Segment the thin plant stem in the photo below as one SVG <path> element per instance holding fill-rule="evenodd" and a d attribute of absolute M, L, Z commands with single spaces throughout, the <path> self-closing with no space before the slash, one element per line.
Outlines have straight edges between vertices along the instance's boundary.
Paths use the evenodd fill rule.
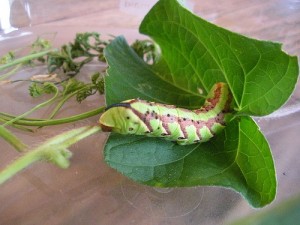
<path fill-rule="evenodd" d="M 1 126 L 6 126 L 11 124 L 24 117 L 41 108 L 54 102 L 56 99 L 59 93 L 58 88 L 54 85 L 52 86 L 55 88 L 55 92 L 54 96 L 50 99 L 42 103 L 37 105 L 28 111 L 20 115 L 9 121 L 8 121 Z"/>
<path fill-rule="evenodd" d="M 33 130 L 24 126 L 15 124 L 13 124 L 9 125 L 17 129 L 28 132 L 35 132 Z M 6 120 L 0 117 L 0 122 L 4 122 L 2 123 L 9 121 L 7 120 Z M 1 125 L 0 127 L 2 127 Z"/>
<path fill-rule="evenodd" d="M 86 89 L 84 88 L 86 87 L 82 88 L 72 93 L 71 93 L 62 99 L 57 105 L 50 115 L 48 119 L 50 119 L 54 118 L 54 117 L 62 107 L 65 103 L 68 100 L 74 96 L 80 91 L 84 89 Z"/>
<path fill-rule="evenodd" d="M 13 146 L 16 150 L 20 152 L 24 151 L 27 147 L 27 145 L 26 145 L 18 138 L 8 130 L 4 127 L 0 126 L 0 136 L 6 141 Z"/>
<path fill-rule="evenodd" d="M 74 122 L 80 120 L 88 118 L 93 116 L 98 115 L 104 111 L 105 110 L 105 106 L 103 106 L 96 109 L 80 114 L 79 114 L 65 118 L 57 119 L 49 119 L 51 120 L 45 119 L 47 120 L 28 118 L 20 119 L 14 122 L 14 124 L 26 126 L 48 126 L 57 125 Z M 7 121 L 12 121 L 10 120 L 14 118 L 13 116 L 1 113 L 0 112 L 1 117 Z"/>
<path fill-rule="evenodd" d="M 15 66 L 12 70 L 0 76 L 0 81 L 1 81 L 7 78 L 17 72 L 22 66 L 22 64 L 18 64 L 20 65 Z"/>
<path fill-rule="evenodd" d="M 48 118 L 49 119 L 51 119 L 55 117 L 55 116 L 65 103 L 68 99 L 69 99 L 74 95 L 70 94 L 72 95 L 69 95 L 65 97 L 60 101 L 59 102 L 54 109 Z"/>
<path fill-rule="evenodd" d="M 73 144 L 88 136 L 101 131 L 100 126 L 86 126 L 67 131 L 54 137 L 43 143 L 43 144 L 32 150 L 27 152 L 23 155 L 8 165 L 2 170 L 0 172 L 0 185 L 15 175 L 22 170 L 35 162 L 40 161 L 46 161 L 54 164 L 61 168 L 66 168 L 70 165 L 69 159 L 72 154 L 67 148 Z"/>
<path fill-rule="evenodd" d="M 16 59 L 13 61 L 12 62 L 1 65 L 0 66 L 0 71 L 4 70 L 10 67 L 20 64 L 22 64 L 29 61 L 34 59 L 39 58 L 48 54 L 49 52 L 54 51 L 53 48 L 52 50 L 48 50 L 32 54 Z"/>

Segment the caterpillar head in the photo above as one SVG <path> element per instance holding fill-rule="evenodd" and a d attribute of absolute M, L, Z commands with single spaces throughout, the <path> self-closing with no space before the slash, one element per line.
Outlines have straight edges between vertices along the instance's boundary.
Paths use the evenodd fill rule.
<path fill-rule="evenodd" d="M 129 103 L 119 103 L 108 107 L 104 113 L 100 116 L 99 123 L 103 131 L 108 132 L 114 132 L 122 134 L 135 134 L 139 133 L 144 132 L 145 128 L 140 122 L 140 118 L 133 112 Z"/>

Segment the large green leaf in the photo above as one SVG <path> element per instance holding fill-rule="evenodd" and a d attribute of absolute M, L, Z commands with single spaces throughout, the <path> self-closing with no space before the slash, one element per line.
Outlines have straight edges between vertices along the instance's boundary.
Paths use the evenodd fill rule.
<path fill-rule="evenodd" d="M 282 51 L 280 43 L 274 43 L 266 41 L 260 41 L 245 37 L 212 24 L 194 15 L 174 0 L 160 0 L 145 17 L 140 27 L 140 32 L 150 36 L 158 43 L 162 51 L 162 64 L 169 68 L 170 73 L 158 74 L 166 80 L 171 80 L 175 85 L 196 93 L 198 88 L 208 91 L 215 82 L 220 81 L 226 81 L 229 85 L 233 94 L 237 107 L 240 113 L 251 115 L 265 115 L 270 113 L 282 106 L 289 97 L 294 89 L 299 72 L 297 58 L 288 55 Z"/>
<path fill-rule="evenodd" d="M 228 126 L 224 132 L 211 141 L 200 145 L 181 146 L 161 139 L 125 135 L 111 134 L 105 148 L 105 159 L 108 164 L 130 178 L 145 184 L 165 187 L 176 186 L 218 185 L 232 188 L 241 193 L 254 207 L 260 207 L 271 202 L 274 198 L 276 190 L 276 183 L 274 167 L 268 144 L 254 122 L 248 117 L 242 118 L 240 123 L 237 119 Z M 167 97 L 168 90 L 172 93 L 172 83 L 164 83 L 163 79 L 158 78 L 152 70 L 148 70 L 149 66 L 138 58 L 122 37 L 118 37 L 105 50 L 107 61 L 110 66 L 109 75 L 106 79 L 106 97 L 108 105 L 126 99 L 136 97 L 170 103 Z M 137 87 L 145 87 L 149 89 L 143 92 Z M 195 97 L 187 92 L 185 96 Z M 176 92 L 184 93 L 183 89 Z M 124 54 L 115 54 L 120 52 Z"/>
<path fill-rule="evenodd" d="M 271 153 L 267 142 L 252 119 L 248 117 L 242 117 L 229 123 L 223 133 L 217 136 L 209 142 L 201 144 L 189 145 L 183 147 L 171 142 L 156 138 L 149 138 L 138 136 L 127 136 L 116 134 L 111 135 L 105 147 L 105 160 L 109 165 L 128 177 L 138 182 L 153 186 L 164 187 L 177 187 L 203 185 L 217 185 L 231 188 L 239 192 L 255 207 L 261 207 L 269 203 L 274 199 L 276 191 L 276 182 L 275 171 Z"/>
<path fill-rule="evenodd" d="M 254 40 L 226 30 L 211 24 L 197 17 L 181 6 L 176 1 L 166 0 L 160 0 L 145 18 L 140 28 L 141 31 L 153 37 L 160 46 L 162 51 L 161 60 L 152 66 L 142 61 L 128 45 L 123 37 L 118 37 L 107 46 L 104 52 L 109 66 L 108 75 L 105 80 L 106 92 L 106 101 L 108 105 L 132 98 L 138 98 L 190 108 L 198 108 L 204 100 L 197 90 L 202 89 L 206 93 L 215 82 L 222 81 L 229 83 L 232 92 L 240 115 L 265 115 L 280 107 L 287 99 L 293 90 L 297 80 L 298 66 L 296 57 L 292 57 L 281 51 L 279 44 L 263 41 Z M 145 184 L 164 187 L 177 186 L 215 185 L 230 187 L 239 192 L 255 207 L 261 207 L 269 203 L 274 199 L 276 191 L 276 177 L 272 158 L 268 144 L 255 123 L 248 116 L 233 120 L 222 134 L 217 136 L 211 141 L 200 145 L 180 146 L 162 139 L 112 134 L 109 139 L 105 151 L 105 159 L 111 166 L 130 178 Z"/>

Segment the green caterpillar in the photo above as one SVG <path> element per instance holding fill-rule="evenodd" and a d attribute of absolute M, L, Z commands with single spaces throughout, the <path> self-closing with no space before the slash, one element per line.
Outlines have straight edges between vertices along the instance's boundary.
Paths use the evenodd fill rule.
<path fill-rule="evenodd" d="M 122 134 L 126 134 L 145 135 L 151 137 L 162 137 L 171 141 L 176 141 L 179 145 L 184 145 L 207 141 L 223 129 L 226 123 L 226 117 L 231 111 L 231 106 L 232 96 L 227 84 L 223 83 L 216 83 L 212 88 L 204 104 L 200 109 L 194 110 L 189 110 L 181 108 L 178 108 L 172 105 L 168 105 L 137 99 L 128 100 L 109 106 L 101 116 L 99 120 L 100 125 L 103 131 L 112 132 L 116 132 Z"/>

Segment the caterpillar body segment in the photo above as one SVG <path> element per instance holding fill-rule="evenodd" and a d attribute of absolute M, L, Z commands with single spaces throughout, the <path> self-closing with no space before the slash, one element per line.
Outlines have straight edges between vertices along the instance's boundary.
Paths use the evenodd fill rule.
<path fill-rule="evenodd" d="M 189 110 L 171 105 L 167 105 L 138 99 L 131 99 L 109 106 L 99 119 L 100 127 L 101 125 L 103 131 L 114 132 L 122 134 L 127 134 L 144 135 L 152 137 L 161 137 L 171 141 L 175 141 L 179 144 L 184 145 L 207 141 L 222 130 L 226 123 L 226 115 L 231 113 L 230 104 L 231 106 L 232 96 L 226 83 L 216 83 L 210 91 L 204 104 L 200 109 L 194 110 Z"/>

